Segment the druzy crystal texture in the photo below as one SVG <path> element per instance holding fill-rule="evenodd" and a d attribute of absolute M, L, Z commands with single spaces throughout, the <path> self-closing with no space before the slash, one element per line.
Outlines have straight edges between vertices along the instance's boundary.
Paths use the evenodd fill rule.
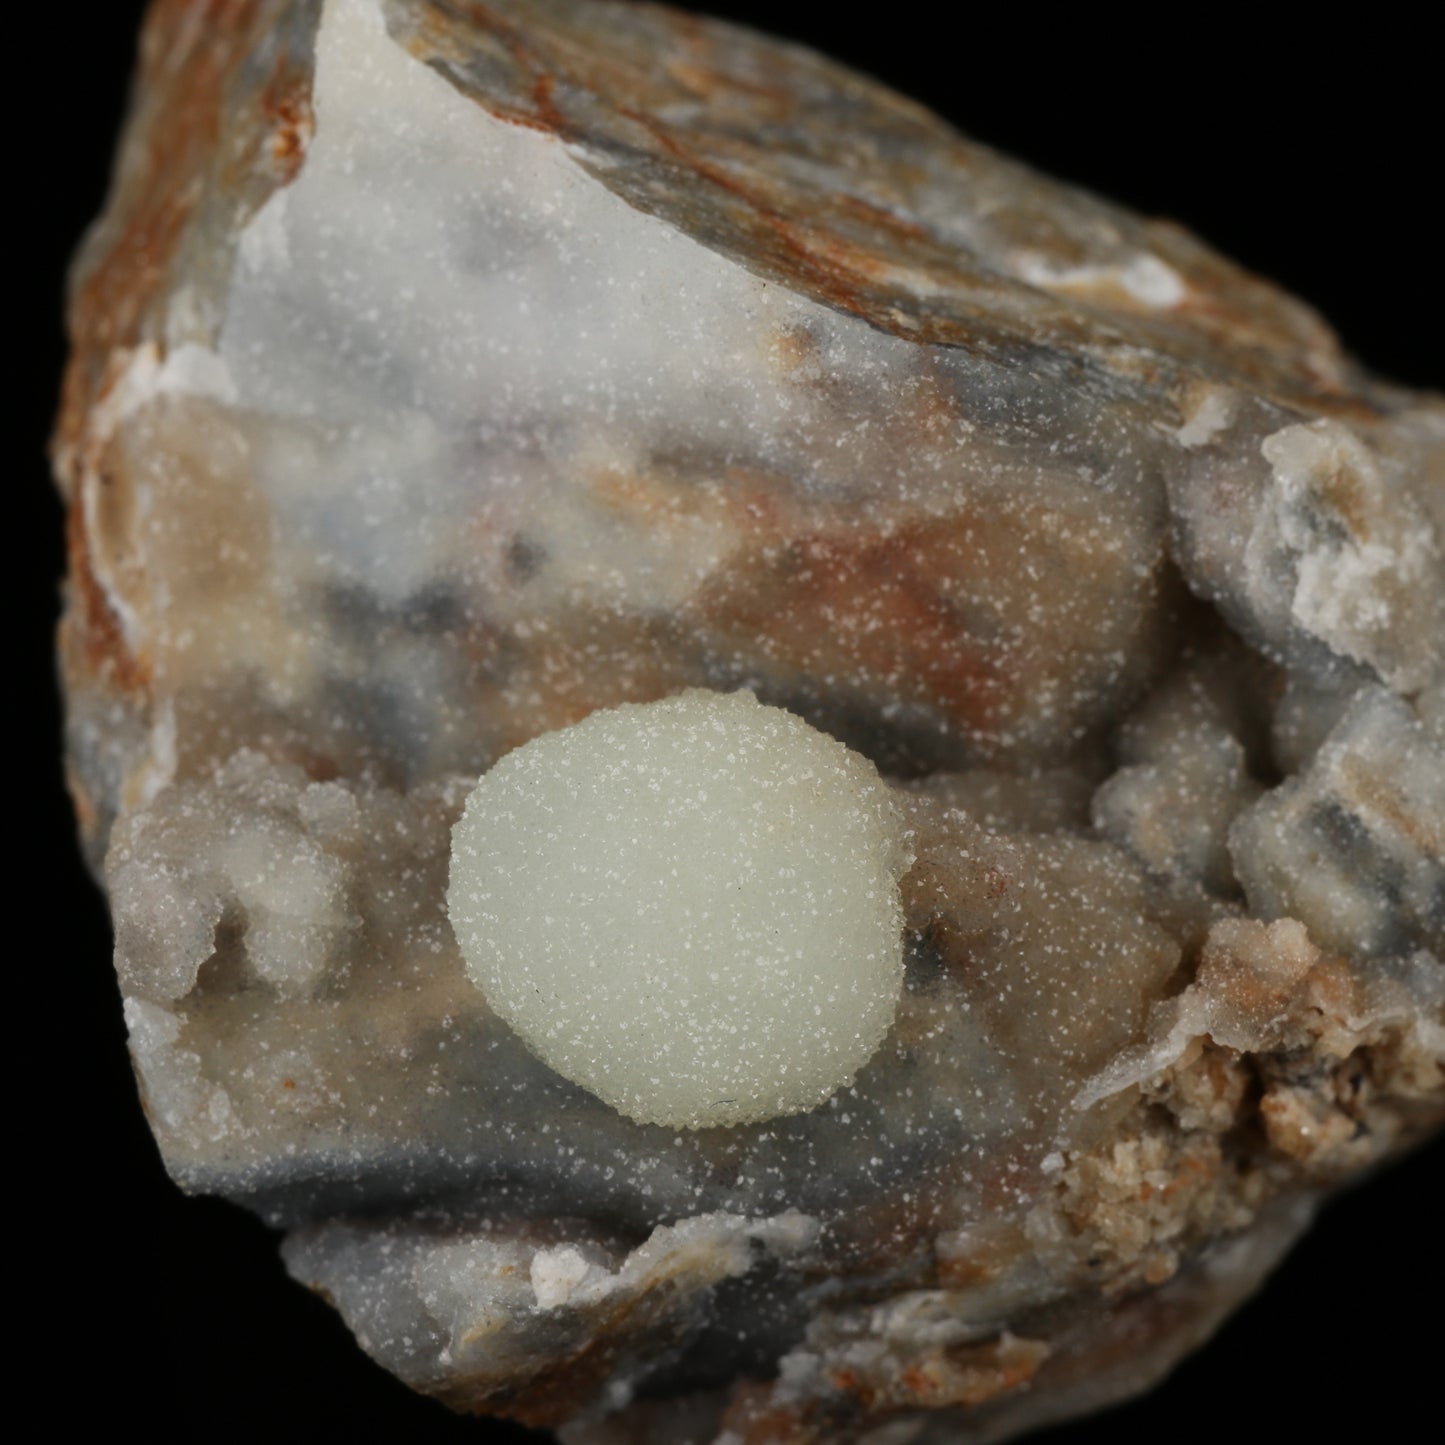
<path fill-rule="evenodd" d="M 241 1201 L 284 1230 L 291 1273 L 330 1299 L 378 1361 L 451 1406 L 560 1429 L 570 1445 L 863 1445 L 996 1440 L 1147 1387 L 1259 1283 L 1331 1189 L 1420 1139 L 1445 1118 L 1445 406 L 1364 375 L 1310 311 L 1167 224 L 1142 220 L 971 144 L 924 110 L 807 52 L 688 14 L 588 0 L 239 0 L 220 8 L 154 0 L 113 196 L 77 263 L 56 469 L 69 506 L 70 574 L 62 636 L 71 778 L 86 849 L 109 894 L 133 1060 L 164 1161 L 181 1186 Z M 469 971 L 447 910 L 453 834 L 469 793 L 590 719 L 751 695 L 851 761 L 891 821 L 901 979 L 876 1039 L 816 1088 L 817 1107 L 639 1123 L 510 1026 Z M 511 961 L 582 989 L 598 959 L 559 879 L 525 877 L 542 923 L 508 936 Z M 739 826 L 677 827 L 678 871 L 788 866 Z M 608 833 L 616 919 L 646 914 L 658 891 L 625 836 Z M 736 979 L 764 989 L 771 893 L 738 912 Z M 536 839 L 492 816 L 475 854 L 512 868 Z M 855 887 L 821 848 L 803 848 L 810 900 Z M 656 997 L 638 1001 L 658 1058 L 690 1046 Z M 774 1030 L 793 1012 L 799 1041 L 837 1016 L 745 999 Z M 650 795 L 665 781 L 619 733 L 617 769 Z M 727 993 L 726 950 L 710 932 L 708 982 Z M 559 847 L 579 846 L 581 815 L 556 806 Z"/>
<path fill-rule="evenodd" d="M 485 772 L 454 831 L 447 909 L 469 973 L 491 1007 L 552 1068 L 638 1122 L 693 1128 L 756 1122 L 816 1108 L 853 1080 L 892 1026 L 903 978 L 900 881 L 912 862 L 889 790 L 869 761 L 784 709 L 764 706 L 749 694 L 692 689 L 671 698 L 598 711 L 571 727 L 541 734 Z"/>

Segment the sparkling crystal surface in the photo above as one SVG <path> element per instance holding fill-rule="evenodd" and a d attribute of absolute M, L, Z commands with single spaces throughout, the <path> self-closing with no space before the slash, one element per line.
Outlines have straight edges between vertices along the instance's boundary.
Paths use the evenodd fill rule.
<path fill-rule="evenodd" d="M 237 1198 L 289 1230 L 288 1267 L 327 1294 L 387 1368 L 454 1405 L 567 1429 L 569 1440 L 857 1441 L 886 1423 L 917 1439 L 995 1439 L 1145 1385 L 1208 1331 L 1303 1229 L 1318 1195 L 1423 1135 L 1445 1110 L 1445 660 L 1445 405 L 1360 373 L 1311 312 L 1171 227 L 1137 218 L 968 143 L 922 110 L 809 54 L 663 10 L 512 0 L 475 8 L 428 0 L 252 0 L 201 45 L 177 3 L 159 3 L 116 194 L 79 262 L 57 468 L 70 505 L 71 576 L 63 637 L 72 771 L 86 845 L 109 890 L 132 1054 L 166 1166 L 184 1186 Z M 469 982 L 444 909 L 450 831 L 476 778 L 516 746 L 607 707 L 693 689 L 750 689 L 873 759 L 907 825 L 905 984 L 891 1032 L 852 1086 L 809 1114 L 684 1133 L 634 1122 L 540 1063 Z"/>

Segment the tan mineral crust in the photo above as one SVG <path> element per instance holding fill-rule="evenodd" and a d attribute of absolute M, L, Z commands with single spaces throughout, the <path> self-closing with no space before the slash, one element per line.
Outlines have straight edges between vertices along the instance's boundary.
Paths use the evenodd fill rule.
<path fill-rule="evenodd" d="M 921 108 L 806 51 L 674 10 L 566 0 L 154 0 L 114 191 L 76 266 L 57 472 L 69 506 L 70 575 L 62 636 L 72 785 L 88 854 L 107 886 L 135 1072 L 168 1169 L 183 1188 L 236 1199 L 288 1231 L 284 1257 L 390 1371 L 453 1406 L 558 1429 L 568 1445 L 865 1445 L 999 1440 L 1146 1388 L 1256 1286 L 1332 1188 L 1419 1140 L 1445 1117 L 1445 403 L 1363 375 L 1311 311 L 1169 225 L 1140 219 L 970 143 Z M 452 829 L 476 780 L 513 749 L 604 709 L 686 692 L 753 693 L 872 760 L 904 833 L 902 988 L 884 1041 L 851 1082 L 805 1111 L 700 1128 L 638 1123 L 540 1061 L 470 979 L 446 912 Z"/>

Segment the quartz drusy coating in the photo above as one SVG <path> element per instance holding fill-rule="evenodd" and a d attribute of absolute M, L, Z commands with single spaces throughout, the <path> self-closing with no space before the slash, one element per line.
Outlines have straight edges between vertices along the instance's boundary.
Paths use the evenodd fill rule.
<path fill-rule="evenodd" d="M 453 835 L 448 908 L 469 972 L 492 1006 L 549 1066 L 639 1122 L 693 1128 L 753 1122 L 814 1108 L 853 1080 L 891 1026 L 902 981 L 902 915 L 897 886 L 909 863 L 892 797 L 870 762 L 781 708 L 764 707 L 746 692 L 726 696 L 696 689 L 670 699 L 600 711 L 572 727 L 541 735 L 496 763 L 473 791 Z"/>
<path fill-rule="evenodd" d="M 287 1268 L 333 1303 L 372 1356 L 448 1404 L 564 1431 L 568 1445 L 991 1443 L 1148 1387 L 1260 1283 L 1329 1191 L 1425 1137 L 1445 1116 L 1445 403 L 1366 375 L 1312 312 L 1173 226 L 1136 217 L 977 146 L 919 107 L 808 52 L 690 14 L 597 0 L 153 0 L 115 192 L 77 263 L 56 470 L 69 507 L 67 608 L 62 630 L 70 774 L 86 848 L 108 891 L 131 1053 L 165 1165 L 182 1186 L 238 1200 L 284 1231 Z M 760 1103 L 733 1122 L 655 1123 L 510 1025 L 500 980 L 476 987 L 446 914 L 452 834 L 476 783 L 608 729 L 694 689 L 829 739 L 898 819 L 884 870 L 902 920 L 865 1022 L 794 1113 Z M 558 1002 L 586 1025 L 587 918 L 551 862 L 506 891 L 556 904 L 510 962 L 561 979 Z M 753 964 L 722 942 L 717 980 L 807 1048 L 820 1015 L 743 984 Z M 813 900 L 854 891 L 833 841 L 804 850 Z M 768 850 L 722 828 L 707 856 L 744 869 Z M 478 888 L 500 890 L 521 826 Z"/>

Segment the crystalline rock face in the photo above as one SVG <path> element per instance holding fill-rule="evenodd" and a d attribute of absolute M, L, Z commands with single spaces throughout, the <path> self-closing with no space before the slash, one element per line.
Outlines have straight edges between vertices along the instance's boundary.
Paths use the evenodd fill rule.
<path fill-rule="evenodd" d="M 87 851 L 108 892 L 135 1070 L 169 1171 L 186 1189 L 224 1194 L 286 1229 L 289 1270 L 328 1296 L 377 1359 L 420 1391 L 594 1442 L 729 1441 L 995 1440 L 1147 1387 L 1256 1285 L 1332 1187 L 1421 1138 L 1445 1116 L 1445 404 L 1363 375 L 1308 310 L 1171 227 L 1141 220 L 971 144 L 920 108 L 807 52 L 670 10 L 564 0 L 244 0 L 203 31 L 180 0 L 154 0 L 114 194 L 77 263 L 56 469 L 69 505 L 70 576 L 62 635 L 71 777 Z"/>

